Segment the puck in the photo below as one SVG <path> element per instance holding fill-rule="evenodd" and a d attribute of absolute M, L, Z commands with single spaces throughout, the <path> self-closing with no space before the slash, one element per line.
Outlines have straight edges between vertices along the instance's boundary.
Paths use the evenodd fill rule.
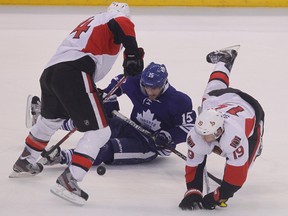
<path fill-rule="evenodd" d="M 98 175 L 104 175 L 106 172 L 106 168 L 103 166 L 101 165 L 97 167 L 97 171 Z"/>

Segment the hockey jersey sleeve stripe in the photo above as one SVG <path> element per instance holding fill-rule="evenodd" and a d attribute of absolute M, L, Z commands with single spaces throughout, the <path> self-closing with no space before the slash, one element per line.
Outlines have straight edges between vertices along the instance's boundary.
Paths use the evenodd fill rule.
<path fill-rule="evenodd" d="M 193 167 L 187 166 L 185 168 L 185 175 L 186 183 L 192 182 L 195 178 L 196 173 L 197 169 L 197 167 Z"/>
<path fill-rule="evenodd" d="M 193 188 L 196 189 L 200 190 L 202 193 L 203 187 L 203 174 L 204 168 L 206 164 L 206 155 L 202 163 L 197 166 L 190 166 L 186 165 L 185 170 L 185 172 L 186 186 L 188 190 Z"/>
<path fill-rule="evenodd" d="M 239 167 L 226 164 L 224 176 L 224 181 L 230 184 L 237 186 L 242 186 L 246 180 L 248 171 L 248 160 L 243 166 L 239 166 Z"/>
<path fill-rule="evenodd" d="M 186 133 L 188 133 L 194 126 L 194 124 L 187 124 L 179 126 L 180 130 L 181 129 Z"/>
<path fill-rule="evenodd" d="M 213 72 L 210 76 L 209 81 L 210 82 L 214 80 L 218 80 L 224 83 L 225 83 L 225 84 L 228 88 L 229 84 L 229 78 L 226 73 L 225 73 L 221 71 L 217 71 Z"/>

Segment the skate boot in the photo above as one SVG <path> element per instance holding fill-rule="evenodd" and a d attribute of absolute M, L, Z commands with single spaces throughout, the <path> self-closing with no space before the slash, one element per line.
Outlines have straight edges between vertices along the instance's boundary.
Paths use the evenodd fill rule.
<path fill-rule="evenodd" d="M 37 119 L 41 112 L 41 103 L 39 97 L 35 96 L 29 95 L 27 99 L 26 110 L 26 128 L 30 128 L 36 123 Z"/>
<path fill-rule="evenodd" d="M 78 185 L 76 180 L 73 177 L 69 169 L 69 167 L 67 167 L 65 171 L 59 176 L 56 182 L 56 186 L 52 187 L 50 191 L 55 195 L 61 198 L 73 203 L 77 205 L 84 205 L 85 201 L 87 201 L 89 197 L 87 193 L 82 190 Z"/>
<path fill-rule="evenodd" d="M 237 50 L 239 49 L 240 45 L 235 45 L 237 46 L 228 47 L 220 50 L 214 51 L 210 53 L 206 56 L 206 59 L 208 63 L 216 64 L 219 62 L 223 62 L 225 63 L 225 67 L 230 71 L 237 56 L 238 55 Z"/>
<path fill-rule="evenodd" d="M 64 150 L 62 150 L 62 152 L 60 147 L 57 147 L 55 150 L 46 157 L 41 158 L 38 162 L 44 165 L 49 166 L 60 164 L 63 164 L 70 165 L 72 158 L 73 151 L 72 149 Z M 53 148 L 53 146 L 50 147 Z"/>
<path fill-rule="evenodd" d="M 32 164 L 26 159 L 30 156 L 30 152 L 25 148 L 23 152 L 13 166 L 13 171 L 9 176 L 9 178 L 15 178 L 24 177 L 33 176 L 40 173 L 43 169 L 43 165 L 39 163 Z"/>

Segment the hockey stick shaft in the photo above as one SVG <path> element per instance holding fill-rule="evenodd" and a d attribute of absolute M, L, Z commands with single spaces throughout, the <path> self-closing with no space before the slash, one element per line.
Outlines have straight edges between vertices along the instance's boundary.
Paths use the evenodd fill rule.
<path fill-rule="evenodd" d="M 130 125 L 140 132 L 149 137 L 155 140 L 155 136 L 150 132 L 139 125 L 119 112 L 115 110 L 111 112 L 113 114 L 119 118 L 123 120 Z M 170 146 L 166 145 L 165 147 L 175 154 L 179 157 L 186 161 L 187 159 L 187 157 L 180 152 Z M 221 185 L 222 181 L 213 175 L 211 173 L 207 172 L 209 178 L 210 178 L 218 184 Z"/>
<path fill-rule="evenodd" d="M 44 149 L 44 150 L 41 154 L 42 157 L 46 157 L 50 154 L 56 149 L 71 136 L 77 129 L 76 127 L 74 128 L 70 131 L 57 143 L 48 150 L 48 151 Z"/>
<path fill-rule="evenodd" d="M 184 160 L 186 161 L 187 159 L 187 157 L 180 152 L 175 149 L 174 149 L 169 146 L 168 145 L 168 149 L 172 151 L 170 152 L 172 152 L 183 159 Z M 207 173 L 208 177 L 218 184 L 221 185 L 222 181 L 222 180 L 216 177 L 207 171 Z"/>
<path fill-rule="evenodd" d="M 57 143 L 48 150 L 44 149 L 44 150 L 41 154 L 42 157 L 47 157 L 49 155 L 56 149 L 72 135 L 78 129 L 75 127 L 70 131 Z M 126 81 L 127 77 L 125 76 L 123 76 L 114 87 L 110 90 L 108 94 L 104 97 L 103 102 L 107 101 L 116 90 L 120 87 L 122 83 Z"/>
<path fill-rule="evenodd" d="M 126 81 L 127 77 L 125 76 L 123 76 L 117 83 L 110 91 L 105 97 L 103 100 L 104 104 L 111 96 L 122 84 L 123 83 Z"/>

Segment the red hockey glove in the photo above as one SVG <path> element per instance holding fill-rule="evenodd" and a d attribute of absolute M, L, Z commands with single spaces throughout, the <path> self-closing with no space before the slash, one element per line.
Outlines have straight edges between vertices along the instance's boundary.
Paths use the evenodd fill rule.
<path fill-rule="evenodd" d="M 184 198 L 183 199 L 179 205 L 179 207 L 183 210 L 189 210 L 202 209 L 202 204 L 201 206 L 202 199 L 202 195 L 201 191 L 200 191 L 196 189 L 190 189 L 184 194 Z"/>
<path fill-rule="evenodd" d="M 215 191 L 208 194 L 204 196 L 202 203 L 203 208 L 211 210 L 215 209 L 216 205 L 220 206 L 221 207 L 227 207 L 227 205 L 226 203 L 228 199 L 221 199 L 220 196 L 221 198 L 220 192 L 218 187 Z"/>
<path fill-rule="evenodd" d="M 144 56 L 144 52 L 143 48 L 138 48 L 137 52 L 127 52 L 127 50 L 124 51 L 124 63 L 123 61 L 124 75 L 127 76 L 134 76 L 142 72 L 144 67 L 144 63 L 143 60 Z"/>

